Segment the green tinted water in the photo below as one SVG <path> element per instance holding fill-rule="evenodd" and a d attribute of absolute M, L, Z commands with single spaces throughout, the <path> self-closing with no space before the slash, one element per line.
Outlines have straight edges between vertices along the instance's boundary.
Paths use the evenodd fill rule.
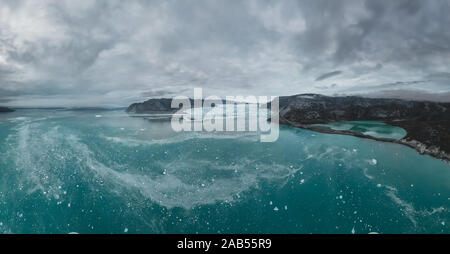
<path fill-rule="evenodd" d="M 386 138 L 399 140 L 405 137 L 407 133 L 403 128 L 388 125 L 382 122 L 374 121 L 344 121 L 346 122 L 341 122 L 326 124 L 318 124 L 319 126 L 323 126 L 328 127 L 334 130 L 343 130 L 350 131 L 378 138 Z"/>

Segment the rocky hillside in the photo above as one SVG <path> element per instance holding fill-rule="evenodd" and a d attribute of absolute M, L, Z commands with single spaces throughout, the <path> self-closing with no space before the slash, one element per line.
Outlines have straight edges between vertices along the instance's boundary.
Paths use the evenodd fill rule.
<path fill-rule="evenodd" d="M 137 113 L 139 114 L 148 113 L 162 112 L 166 113 L 175 112 L 179 109 L 172 109 L 171 106 L 172 99 L 169 99 L 163 98 L 161 99 L 151 99 L 141 103 L 135 103 L 129 106 L 126 110 L 126 112 L 131 113 Z"/>
<path fill-rule="evenodd" d="M 423 121 L 450 120 L 450 103 L 421 102 L 415 101 L 409 101 L 394 99 L 373 99 L 350 96 L 346 97 L 331 97 L 314 94 L 304 94 L 300 95 L 290 96 L 280 98 L 280 117 L 285 120 L 295 122 L 307 124 L 332 122 L 339 121 L 374 120 L 389 121 L 410 120 Z"/>
<path fill-rule="evenodd" d="M 129 106 L 126 110 L 126 112 L 131 113 L 141 114 L 160 113 L 174 113 L 179 110 L 178 108 L 172 109 L 171 106 L 172 99 L 166 98 L 162 98 L 158 99 L 150 99 L 144 102 L 140 103 L 135 103 Z M 194 104 L 194 99 L 190 99 L 191 104 L 192 108 Z M 224 99 L 222 102 L 224 105 L 226 102 Z"/>
<path fill-rule="evenodd" d="M 15 111 L 11 109 L 6 107 L 0 107 L 0 113 L 4 113 L 13 112 Z"/>

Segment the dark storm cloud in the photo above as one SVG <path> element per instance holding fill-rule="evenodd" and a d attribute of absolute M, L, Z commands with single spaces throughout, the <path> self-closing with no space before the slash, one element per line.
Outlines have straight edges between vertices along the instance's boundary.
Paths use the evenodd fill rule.
<path fill-rule="evenodd" d="M 316 81 L 320 81 L 330 78 L 334 76 L 340 75 L 343 72 L 341 71 L 334 71 L 332 72 L 331 72 L 323 74 L 316 78 Z"/>
<path fill-rule="evenodd" d="M 122 1 L 116 0 L 78 1 L 60 0 L 32 1 L 0 0 L 0 99 L 16 105 L 29 104 L 82 104 L 123 105 L 149 97 L 168 96 L 191 93 L 193 87 L 203 87 L 206 94 L 229 95 L 249 94 L 260 95 L 294 94 L 305 92 L 319 92 L 329 94 L 352 91 L 416 88 L 421 88 L 433 93 L 448 92 L 450 88 L 450 33 L 448 27 L 450 23 L 450 1 L 390 0 L 323 0 L 203 1 L 196 0 L 178 1 Z M 429 82 L 408 84 L 412 80 Z M 324 84 L 331 76 L 333 84 Z"/>
<path fill-rule="evenodd" d="M 432 93 L 424 91 L 416 90 L 404 90 L 401 89 L 397 90 L 386 90 L 374 92 L 372 93 L 360 94 L 361 96 L 371 98 L 387 98 L 402 99 L 422 101 L 433 101 L 450 103 L 450 92 L 438 93 Z"/>
<path fill-rule="evenodd" d="M 407 82 L 399 81 L 397 82 L 384 84 L 376 86 L 375 88 L 380 89 L 388 88 L 393 89 L 400 87 L 408 86 L 413 85 L 426 83 L 429 81 L 424 81 L 420 80 L 422 81 L 405 81 Z"/>
<path fill-rule="evenodd" d="M 142 95 L 143 97 L 156 98 L 154 97 L 161 98 L 170 98 L 171 96 L 175 96 L 181 92 L 188 92 L 187 89 L 173 88 L 166 88 L 168 89 L 162 88 L 164 89 L 152 89 L 148 91 L 142 92 L 141 96 Z"/>
<path fill-rule="evenodd" d="M 313 86 L 317 89 L 322 90 L 326 90 L 334 88 L 338 86 L 336 83 L 334 83 L 332 84 L 325 85 L 317 86 L 319 85 Z"/>
<path fill-rule="evenodd" d="M 423 80 L 419 80 L 415 81 L 400 81 L 371 86 L 352 88 L 347 90 L 347 92 L 352 92 L 369 91 L 378 91 L 391 90 L 404 89 L 408 88 L 417 89 L 418 87 L 422 88 L 426 88 L 426 84 L 430 82 L 431 81 Z"/>

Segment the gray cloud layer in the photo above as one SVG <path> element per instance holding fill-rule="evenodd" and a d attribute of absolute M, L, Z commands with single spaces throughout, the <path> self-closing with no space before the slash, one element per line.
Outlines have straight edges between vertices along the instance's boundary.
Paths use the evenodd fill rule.
<path fill-rule="evenodd" d="M 315 81 L 320 81 L 330 78 L 334 76 L 340 75 L 343 72 L 341 71 L 335 71 L 331 72 L 323 74 L 315 79 L 317 80 Z"/>
<path fill-rule="evenodd" d="M 162 1 L 114 0 L 82 1 L 64 0 L 35 1 L 0 0 L 0 103 L 19 106 L 90 105 L 123 105 L 146 98 L 190 94 L 193 87 L 203 87 L 206 94 L 229 95 L 247 94 L 260 95 L 275 95 L 314 92 L 333 94 L 342 92 L 385 89 L 390 83 L 396 90 L 401 82 L 426 81 L 407 84 L 408 88 L 435 93 L 450 92 L 450 15 L 450 1 L 444 0 L 425 1 L 417 0 L 355 0 L 263 1 L 213 0 Z M 330 70 L 340 70 L 331 76 Z"/>

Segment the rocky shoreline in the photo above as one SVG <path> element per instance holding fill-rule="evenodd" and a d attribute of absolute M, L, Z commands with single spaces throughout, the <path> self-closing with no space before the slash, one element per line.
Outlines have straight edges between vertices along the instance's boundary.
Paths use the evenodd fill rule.
<path fill-rule="evenodd" d="M 7 113 L 14 112 L 14 110 L 7 107 L 0 107 L 0 113 Z"/>
<path fill-rule="evenodd" d="M 413 139 L 408 139 L 404 138 L 399 140 L 386 138 L 379 138 L 355 132 L 343 130 L 335 130 L 328 127 L 322 126 L 316 126 L 305 124 L 292 123 L 284 119 L 280 119 L 280 124 L 283 125 L 309 130 L 321 133 L 331 134 L 346 135 L 374 140 L 376 141 L 383 142 L 395 143 L 407 146 L 413 148 L 421 154 L 425 154 L 444 161 L 450 164 L 450 154 L 442 150 L 438 147 L 434 146 L 428 146 L 421 142 Z"/>

